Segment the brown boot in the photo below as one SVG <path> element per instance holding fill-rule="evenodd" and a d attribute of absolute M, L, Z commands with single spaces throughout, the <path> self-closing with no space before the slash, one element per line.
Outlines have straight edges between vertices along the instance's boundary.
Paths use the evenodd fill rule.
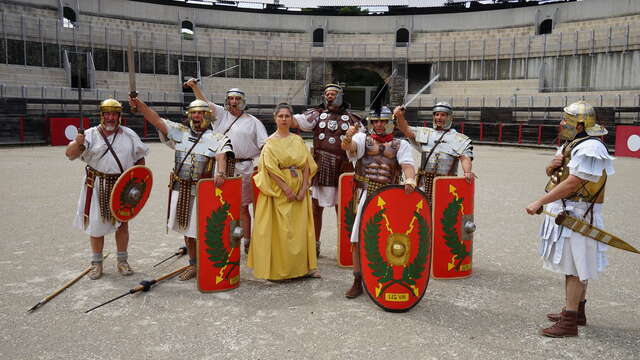
<path fill-rule="evenodd" d="M 573 337 L 578 336 L 577 319 L 577 311 L 564 311 L 561 315 L 560 320 L 550 327 L 545 329 L 541 331 L 542 335 L 550 337 Z"/>
<path fill-rule="evenodd" d="M 580 326 L 585 326 L 587 323 L 585 310 L 586 300 L 579 302 L 579 305 L 577 319 L 577 325 Z M 556 322 L 560 320 L 561 316 L 562 313 L 549 313 L 551 314 L 547 314 L 547 318 L 551 321 Z M 562 312 L 566 311 L 563 307 Z"/>
<path fill-rule="evenodd" d="M 345 293 L 345 297 L 350 299 L 355 298 L 359 296 L 363 293 L 362 282 L 362 278 L 361 273 L 357 272 L 359 273 L 354 273 L 354 282 L 351 288 Z"/>

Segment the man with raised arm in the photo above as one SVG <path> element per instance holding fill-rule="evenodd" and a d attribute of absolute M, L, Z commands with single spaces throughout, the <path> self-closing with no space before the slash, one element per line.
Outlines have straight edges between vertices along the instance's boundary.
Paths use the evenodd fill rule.
<path fill-rule="evenodd" d="M 124 171 L 135 165 L 144 165 L 145 157 L 148 153 L 148 146 L 142 143 L 139 137 L 133 130 L 121 125 L 121 117 L 122 107 L 121 103 L 114 99 L 106 99 L 100 103 L 100 125 L 88 129 L 83 133 L 77 134 L 74 140 L 68 144 L 65 155 L 71 160 L 79 158 L 87 164 L 84 184 L 81 191 L 74 223 L 75 227 L 85 231 L 90 237 L 90 243 L 92 251 L 91 269 L 89 273 L 89 278 L 95 280 L 101 277 L 103 272 L 103 258 L 104 236 L 115 232 L 115 236 L 117 251 L 117 271 L 124 276 L 132 275 L 133 271 L 128 263 L 128 246 L 129 238 L 128 223 L 120 223 L 112 215 L 110 209 L 110 197 L 111 191 L 117 180 Z"/>
<path fill-rule="evenodd" d="M 320 237 L 322 225 L 322 215 L 324 207 L 334 207 L 338 215 L 337 203 L 339 196 L 337 192 L 340 174 L 353 171 L 353 167 L 340 144 L 350 126 L 361 126 L 361 118 L 350 111 L 350 104 L 343 102 L 343 90 L 338 84 L 327 84 L 324 89 L 323 104 L 309 109 L 303 114 L 296 114 L 293 119 L 292 128 L 299 128 L 304 131 L 313 132 L 313 151 L 314 159 L 319 168 L 312 181 L 312 200 L 316 240 L 316 250 L 318 257 L 320 253 Z"/>
<path fill-rule="evenodd" d="M 174 165 L 170 178 L 168 224 L 169 228 L 184 235 L 184 239 L 189 257 L 190 267 L 179 275 L 180 280 L 188 280 L 196 276 L 196 244 L 195 239 L 197 232 L 197 213 L 195 206 L 196 185 L 199 179 L 214 177 L 215 185 L 219 186 L 224 182 L 226 154 L 232 154 L 232 149 L 230 141 L 226 136 L 213 132 L 210 128 L 210 123 L 216 120 L 207 103 L 201 100 L 195 100 L 188 105 L 187 112 L 189 126 L 161 118 L 158 113 L 149 107 L 141 99 L 129 97 L 129 102 L 132 107 L 136 107 L 146 120 L 156 128 L 163 143 L 175 150 Z"/>
<path fill-rule="evenodd" d="M 470 138 L 451 128 L 453 121 L 453 108 L 446 102 L 439 102 L 433 108 L 433 128 L 427 127 L 409 127 L 405 115 L 405 107 L 399 106 L 394 109 L 394 115 L 398 121 L 398 127 L 401 131 L 411 142 L 417 146 L 420 153 L 420 162 L 417 173 L 418 187 L 427 194 L 428 198 L 431 199 L 434 179 L 440 176 L 456 176 L 458 172 L 458 164 L 461 164 L 467 182 L 471 182 L 476 176 L 472 171 L 473 149 Z"/>
<path fill-rule="evenodd" d="M 253 203 L 253 189 L 251 177 L 254 171 L 254 165 L 253 160 L 258 157 L 268 135 L 262 122 L 246 111 L 246 96 L 244 92 L 237 88 L 227 90 L 224 106 L 217 105 L 208 100 L 198 85 L 196 79 L 191 79 L 183 85 L 192 88 L 197 98 L 208 103 L 215 113 L 216 120 L 212 125 L 213 131 L 229 137 L 233 148 L 234 157 L 227 157 L 227 176 L 242 176 L 241 224 L 243 230 L 245 254 L 248 252 L 251 236 L 251 217 L 249 211 L 249 204 Z"/>

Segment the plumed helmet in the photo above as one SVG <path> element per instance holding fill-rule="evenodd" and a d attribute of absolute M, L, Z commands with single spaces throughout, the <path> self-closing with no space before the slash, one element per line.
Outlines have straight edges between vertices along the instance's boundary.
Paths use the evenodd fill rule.
<path fill-rule="evenodd" d="M 195 99 L 197 100 L 192 101 L 187 108 L 187 112 L 186 113 L 190 123 L 192 130 L 197 131 L 202 131 L 206 129 L 210 126 L 211 122 L 215 120 L 212 112 L 210 108 L 208 103 L 199 99 Z M 204 112 L 203 120 L 199 128 L 195 128 L 192 118 L 192 113 L 201 111 Z"/>
<path fill-rule="evenodd" d="M 393 114 L 390 108 L 386 106 L 383 106 L 379 109 L 371 110 L 367 117 L 367 126 L 368 130 L 372 133 L 374 132 L 373 122 L 377 120 L 386 120 L 387 122 L 385 125 L 385 135 L 391 134 L 395 127 L 395 123 L 393 118 Z"/>
<path fill-rule="evenodd" d="M 560 133 L 560 137 L 566 140 L 570 140 L 574 139 L 577 133 L 577 125 L 582 123 L 588 135 L 593 136 L 602 136 L 608 133 L 606 129 L 600 125 L 596 123 L 596 113 L 593 106 L 583 101 L 579 101 L 569 105 L 563 109 L 563 119 L 564 121 Z"/>
<path fill-rule="evenodd" d="M 100 124 L 104 126 L 104 113 L 112 112 L 116 112 L 120 114 L 122 113 L 123 108 L 121 103 L 113 98 L 109 98 L 101 102 L 99 107 L 100 111 Z M 121 115 L 119 115 L 117 125 L 120 125 L 121 121 Z"/>
<path fill-rule="evenodd" d="M 225 103 L 225 107 L 228 111 L 229 107 L 229 103 L 228 100 L 230 96 L 236 97 L 240 97 L 240 102 L 239 100 L 238 108 L 242 111 L 243 111 L 247 108 L 246 95 L 244 91 L 238 88 L 231 88 L 226 92 Z"/>
<path fill-rule="evenodd" d="M 443 112 L 448 114 L 447 118 L 445 119 L 445 123 L 443 127 L 444 129 L 448 129 L 452 126 L 453 114 L 453 110 L 452 106 L 448 103 L 443 101 L 436 103 L 432 109 L 433 119 L 433 127 L 436 128 L 437 126 L 435 120 L 435 114 L 438 112 Z"/>
<path fill-rule="evenodd" d="M 338 106 L 342 106 L 343 102 L 343 88 L 339 85 L 334 83 L 330 83 L 325 85 L 323 92 L 323 99 L 325 106 L 331 105 Z M 329 91 L 335 91 L 336 93 L 336 98 L 330 104 L 328 100 L 327 101 L 326 93 Z"/>

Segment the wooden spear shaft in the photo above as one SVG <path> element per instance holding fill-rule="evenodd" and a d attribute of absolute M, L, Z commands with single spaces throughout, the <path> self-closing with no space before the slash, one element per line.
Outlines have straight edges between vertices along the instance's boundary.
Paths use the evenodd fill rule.
<path fill-rule="evenodd" d="M 91 270 L 92 266 L 90 266 L 84 270 L 75 278 L 67 282 L 63 286 L 44 298 L 32 307 L 26 311 L 30 313 L 34 311 L 48 302 L 57 296 L 65 290 L 70 287 L 82 278 Z M 103 261 L 109 256 L 109 252 L 103 257 Z"/>

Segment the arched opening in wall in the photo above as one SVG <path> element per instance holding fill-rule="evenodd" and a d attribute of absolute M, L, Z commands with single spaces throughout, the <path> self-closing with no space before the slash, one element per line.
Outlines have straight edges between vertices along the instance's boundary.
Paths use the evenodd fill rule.
<path fill-rule="evenodd" d="M 313 46 L 316 47 L 321 47 L 323 46 L 324 38 L 324 29 L 320 28 L 313 30 Z"/>
<path fill-rule="evenodd" d="M 187 40 L 192 40 L 194 36 L 194 26 L 192 22 L 186 20 L 181 22 L 181 33 L 182 39 Z"/>
<path fill-rule="evenodd" d="M 67 6 L 63 7 L 63 20 L 62 18 L 64 28 L 75 28 L 77 23 L 77 19 L 76 12 L 71 8 Z"/>
<path fill-rule="evenodd" d="M 396 47 L 407 47 L 409 42 L 409 32 L 406 28 L 401 28 L 397 30 L 396 35 Z"/>
<path fill-rule="evenodd" d="M 547 34 L 551 34 L 552 32 L 553 24 L 551 19 L 544 19 L 540 24 L 538 30 L 538 34 L 540 35 Z"/>
<path fill-rule="evenodd" d="M 364 110 L 370 107 L 373 109 L 389 103 L 389 91 L 388 87 L 383 88 L 384 82 L 383 78 L 378 74 L 377 70 L 386 65 L 390 70 L 391 63 L 384 64 L 376 63 L 375 69 L 371 69 L 367 63 L 361 63 L 356 66 L 352 63 L 333 63 L 333 82 L 337 82 L 344 85 L 344 101 L 350 104 L 352 109 L 357 110 Z M 378 92 L 381 92 L 377 99 L 374 99 Z"/>

